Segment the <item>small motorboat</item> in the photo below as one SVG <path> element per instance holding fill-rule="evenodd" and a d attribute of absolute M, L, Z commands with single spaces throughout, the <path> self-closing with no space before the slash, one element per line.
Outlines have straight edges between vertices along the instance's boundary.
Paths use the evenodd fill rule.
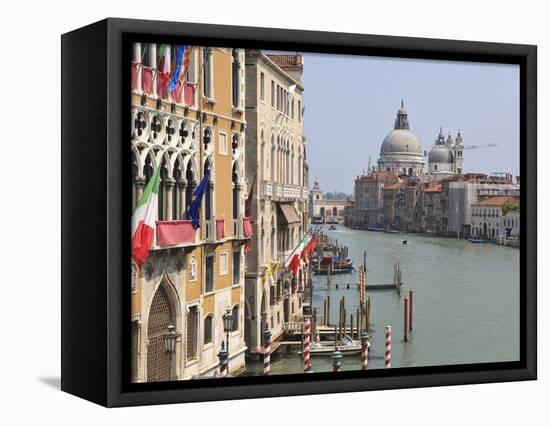
<path fill-rule="evenodd" d="M 466 238 L 469 242 L 477 244 L 484 243 L 488 243 L 488 241 L 483 239 L 470 238 Z"/>
<path fill-rule="evenodd" d="M 408 244 L 408 240 L 403 240 L 401 241 L 403 245 L 404 245 Z"/>
<path fill-rule="evenodd" d="M 319 336 L 317 333 L 316 339 L 312 342 L 310 352 L 311 355 L 320 356 L 330 356 L 335 351 L 335 347 L 344 355 L 353 355 L 361 353 L 362 348 L 360 340 L 355 340 L 348 336 L 347 335 L 343 338 L 335 345 L 335 342 L 323 341 L 319 341 Z M 370 339 L 367 344 L 370 348 Z"/>
<path fill-rule="evenodd" d="M 329 230 L 333 230 L 332 231 L 337 229 L 335 225 L 330 225 L 329 228 Z"/>
<path fill-rule="evenodd" d="M 398 230 L 392 229 L 388 229 L 384 231 L 385 233 L 394 234 L 398 234 L 401 232 Z"/>

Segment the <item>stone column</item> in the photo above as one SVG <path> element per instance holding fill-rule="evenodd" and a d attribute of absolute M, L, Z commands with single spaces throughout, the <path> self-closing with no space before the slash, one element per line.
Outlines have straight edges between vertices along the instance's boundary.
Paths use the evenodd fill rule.
<path fill-rule="evenodd" d="M 164 188 L 164 203 L 165 213 L 164 211 L 165 220 L 173 220 L 173 201 L 172 197 L 175 180 L 172 178 L 168 178 L 163 180 Z"/>
<path fill-rule="evenodd" d="M 142 44 L 140 43 L 134 43 L 133 46 L 133 62 L 140 65 L 137 65 L 136 85 L 135 89 L 137 90 L 135 91 L 141 92 L 142 88 L 141 83 L 141 76 L 142 54 Z"/>
<path fill-rule="evenodd" d="M 135 206 L 140 198 L 142 196 L 145 184 L 145 176 L 135 176 L 134 178 L 135 192 L 135 199 L 133 205 Z"/>

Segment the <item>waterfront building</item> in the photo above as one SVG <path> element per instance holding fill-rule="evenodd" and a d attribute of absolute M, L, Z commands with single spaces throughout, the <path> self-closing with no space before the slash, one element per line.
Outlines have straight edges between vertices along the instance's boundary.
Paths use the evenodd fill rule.
<path fill-rule="evenodd" d="M 401 207 L 403 195 L 403 188 L 405 187 L 406 183 L 400 179 L 395 183 L 385 185 L 383 193 L 384 219 L 384 228 L 389 229 L 396 229 L 400 226 L 399 221 L 398 213 Z"/>
<path fill-rule="evenodd" d="M 307 269 L 301 267 L 296 277 L 282 265 L 309 229 L 308 186 L 308 170 L 306 162 L 306 143 L 303 131 L 303 113 L 302 94 L 304 90 L 302 83 L 303 60 L 301 55 L 267 55 L 258 50 L 246 50 L 246 78 L 247 82 L 246 105 L 247 122 L 246 175 L 249 182 L 258 179 L 254 189 L 251 217 L 253 222 L 254 232 L 252 248 L 246 257 L 246 343 L 251 354 L 261 353 L 262 334 L 266 327 L 270 329 L 273 341 L 281 337 L 288 322 L 301 321 L 305 303 L 303 291 L 308 278 Z"/>
<path fill-rule="evenodd" d="M 132 158 L 132 201 L 135 205 L 148 181 L 159 167 L 161 180 L 158 196 L 158 218 L 152 247 L 146 260 L 140 269 L 132 264 L 131 306 L 132 380 L 139 382 L 188 379 L 215 375 L 218 369 L 217 353 L 226 337 L 222 317 L 227 310 L 232 313 L 233 321 L 228 342 L 230 374 L 238 374 L 245 367 L 244 314 L 244 264 L 243 245 L 247 240 L 243 233 L 244 198 L 247 190 L 244 173 L 245 159 L 244 50 L 207 47 L 187 47 L 189 60 L 184 81 L 177 81 L 174 91 L 167 90 L 167 81 L 178 46 L 136 43 L 133 48 L 131 114 L 132 120 L 131 152 Z M 190 221 L 184 219 L 196 186 L 206 175 L 208 179 L 200 215 L 200 228 L 194 229 Z M 175 354 L 166 353 L 164 341 L 171 325 L 177 336 Z"/>
<path fill-rule="evenodd" d="M 459 130 L 456 140 L 453 141 L 450 132 L 446 140 L 445 139 L 442 128 L 440 128 L 440 131 L 434 145 L 430 151 L 428 157 L 428 171 L 431 176 L 437 180 L 456 174 L 461 174 L 463 171 L 463 163 L 464 159 L 463 155 L 464 149 L 463 140 Z"/>
<path fill-rule="evenodd" d="M 316 179 L 313 187 L 310 193 L 309 200 L 309 204 L 311 220 L 314 223 L 344 223 L 344 208 L 349 204 L 349 200 L 326 199 L 323 192 L 320 188 L 318 180 Z"/>
<path fill-rule="evenodd" d="M 378 163 L 378 171 L 394 172 L 400 175 L 415 176 L 420 176 L 424 174 L 424 159 L 421 145 L 417 137 L 410 129 L 409 125 L 408 114 L 404 106 L 402 101 L 395 120 L 394 129 L 389 132 L 384 139 L 381 148 Z"/>
<path fill-rule="evenodd" d="M 354 222 L 355 202 L 355 200 L 349 200 L 345 207 L 344 208 L 343 217 L 344 215 L 344 225 L 347 227 L 352 227 L 356 226 Z"/>
<path fill-rule="evenodd" d="M 492 197 L 500 196 L 507 197 L 519 197 L 520 193 L 520 184 L 513 183 L 511 174 L 495 175 L 488 176 L 484 174 L 475 174 L 471 173 L 441 180 L 442 182 L 443 217 L 446 222 L 447 228 L 445 232 L 453 234 L 459 233 L 465 236 L 472 235 L 472 206 L 480 201 Z"/>
<path fill-rule="evenodd" d="M 423 185 L 420 195 L 421 195 L 420 202 L 421 218 L 420 231 L 436 234 L 441 233 L 442 211 L 441 199 L 442 189 L 442 184 L 435 182 L 431 182 Z"/>
<path fill-rule="evenodd" d="M 367 175 L 357 176 L 355 181 L 354 192 L 355 206 L 353 226 L 366 227 L 381 227 L 384 222 L 384 189 L 385 185 L 390 185 L 400 181 L 397 172 L 372 172 Z"/>
<path fill-rule="evenodd" d="M 506 205 L 519 205 L 519 201 L 516 197 L 500 196 L 485 199 L 472 205 L 472 216 L 471 231 L 472 237 L 495 240 L 499 237 L 505 236 L 515 228 L 517 230 L 516 237 L 519 233 L 519 212 L 513 212 L 518 213 L 517 217 L 509 212 L 505 215 L 504 209 Z"/>

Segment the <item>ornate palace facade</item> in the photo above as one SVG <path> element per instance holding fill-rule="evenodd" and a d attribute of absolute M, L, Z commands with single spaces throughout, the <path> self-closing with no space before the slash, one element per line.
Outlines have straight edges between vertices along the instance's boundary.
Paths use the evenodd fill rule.
<path fill-rule="evenodd" d="M 132 380 L 142 382 L 210 376 L 216 374 L 218 363 L 217 353 L 226 337 L 221 316 L 227 311 L 232 312 L 234 320 L 229 336 L 229 371 L 235 373 L 244 368 L 244 260 L 243 245 L 247 240 L 243 233 L 244 200 L 246 195 L 244 138 L 245 122 L 244 50 L 203 47 L 192 48 L 186 77 L 172 93 L 167 93 L 162 83 L 163 64 L 171 64 L 176 52 L 176 46 L 149 44 L 135 44 L 132 68 L 132 127 L 131 144 L 134 206 L 155 169 L 161 167 L 161 182 L 158 197 L 158 219 L 153 246 L 145 263 L 139 271 L 133 264 L 132 285 Z M 184 218 L 195 188 L 208 171 L 210 175 L 201 210 L 201 226 L 196 230 Z M 177 335 L 175 353 L 168 354 L 163 342 L 171 325 Z"/>

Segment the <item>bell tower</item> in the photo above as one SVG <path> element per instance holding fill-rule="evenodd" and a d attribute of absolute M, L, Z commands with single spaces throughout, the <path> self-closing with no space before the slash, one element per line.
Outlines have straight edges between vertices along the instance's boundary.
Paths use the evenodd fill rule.
<path fill-rule="evenodd" d="M 454 158 L 453 171 L 458 174 L 463 174 L 463 163 L 464 159 L 463 155 L 464 149 L 463 142 L 461 134 L 459 129 L 456 139 L 455 137 L 455 144 L 453 148 L 454 154 Z"/>

